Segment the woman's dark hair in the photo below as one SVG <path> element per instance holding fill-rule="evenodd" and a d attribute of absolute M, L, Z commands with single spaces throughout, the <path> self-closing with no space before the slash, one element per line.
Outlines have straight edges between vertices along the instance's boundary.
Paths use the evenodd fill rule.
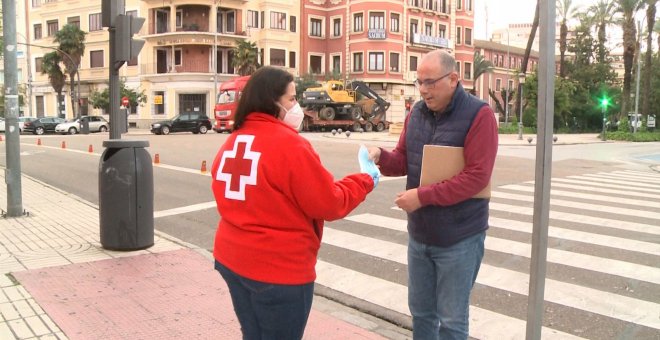
<path fill-rule="evenodd" d="M 276 103 L 285 93 L 288 85 L 295 80 L 289 72 L 282 69 L 268 66 L 265 66 L 258 69 L 249 79 L 242 93 L 237 106 L 234 125 L 234 130 L 239 129 L 243 124 L 247 116 L 253 112 L 259 112 L 268 114 L 277 117 L 281 109 Z"/>

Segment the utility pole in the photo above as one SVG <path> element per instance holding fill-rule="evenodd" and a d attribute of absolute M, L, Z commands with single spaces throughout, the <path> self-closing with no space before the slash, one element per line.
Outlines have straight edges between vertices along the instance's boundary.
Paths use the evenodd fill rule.
<path fill-rule="evenodd" d="M 509 29 L 507 26 L 507 51 L 506 70 L 507 76 L 506 81 L 505 102 L 505 126 L 509 125 L 508 124 L 509 108 L 509 104 L 508 102 L 510 89 L 509 86 L 509 82 L 510 60 L 510 46 L 509 33 Z"/>
<path fill-rule="evenodd" d="M 637 54 L 637 60 L 636 83 L 635 107 L 635 115 L 633 120 L 631 123 L 633 126 L 633 133 L 637 133 L 637 128 L 640 120 L 638 108 L 639 108 L 639 101 L 640 79 L 640 75 L 641 53 L 641 47 L 638 43 Z M 638 41 L 641 41 L 642 25 L 641 21 L 638 21 Z"/>
<path fill-rule="evenodd" d="M 5 100 L 5 114 L 6 164 L 5 181 L 7 185 L 7 217 L 17 217 L 23 215 L 20 151 L 20 140 L 18 124 L 18 102 L 17 75 L 18 69 L 17 65 L 16 6 L 15 1 L 11 0 L 2 0 L 3 16 L 4 62 Z"/>

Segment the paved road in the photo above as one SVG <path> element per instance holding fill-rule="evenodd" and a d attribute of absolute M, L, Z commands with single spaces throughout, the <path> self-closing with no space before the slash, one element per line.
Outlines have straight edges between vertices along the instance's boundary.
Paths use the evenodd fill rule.
<path fill-rule="evenodd" d="M 637 163 L 628 157 L 643 149 L 640 155 L 653 155 L 648 146 L 629 143 L 618 145 L 566 145 L 556 149 L 553 171 L 544 331 L 545 338 L 632 339 L 657 339 L 660 331 L 660 174 L 651 170 L 648 163 Z M 317 267 L 319 292 L 331 298 L 403 324 L 408 323 L 405 213 L 393 207 L 393 195 L 404 187 L 404 179 L 383 180 L 374 194 L 349 217 L 327 224 Z M 500 147 L 491 204 L 491 228 L 488 233 L 484 263 L 474 291 L 471 309 L 471 336 L 482 339 L 524 339 L 533 205 L 534 148 L 526 145 Z M 207 248 L 213 234 L 212 220 L 217 217 L 208 187 L 208 176 L 199 175 L 199 161 L 187 158 L 200 153 L 210 162 L 213 152 L 226 135 L 191 136 L 176 135 L 152 140 L 151 154 L 160 153 L 163 164 L 154 168 L 155 181 L 168 180 L 158 185 L 156 206 L 157 228 Z M 86 156 L 88 138 L 99 139 L 104 136 L 51 136 L 48 148 L 34 148 L 34 139 L 23 137 L 25 157 L 24 170 L 44 177 L 56 171 L 53 181 L 68 191 L 91 197 L 96 182 L 86 178 L 84 174 L 96 174 L 99 158 Z M 343 139 L 331 140 L 311 135 L 314 146 L 336 175 L 355 171 L 354 144 L 361 142 Z M 61 138 L 66 138 L 70 152 L 63 152 L 59 146 Z M 174 142 L 178 147 L 164 146 L 154 140 Z M 369 145 L 393 143 L 385 141 L 364 141 Z M 203 149 L 187 138 L 212 147 Z"/>

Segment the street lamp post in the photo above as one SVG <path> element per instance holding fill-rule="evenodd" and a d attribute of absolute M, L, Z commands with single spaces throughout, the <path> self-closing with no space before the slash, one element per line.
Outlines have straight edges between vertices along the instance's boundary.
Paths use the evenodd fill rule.
<path fill-rule="evenodd" d="M 518 135 L 518 140 L 522 140 L 523 138 L 523 107 L 522 103 L 523 99 L 523 86 L 525 82 L 527 76 L 523 73 L 519 73 L 519 84 L 520 100 L 519 107 L 520 105 L 519 114 Z"/>
<path fill-rule="evenodd" d="M 506 69 L 507 77 L 506 81 L 505 102 L 505 126 L 508 126 L 509 106 L 508 102 L 510 89 L 509 86 L 509 81 L 510 59 L 510 51 L 509 28 L 507 28 L 507 52 Z"/>

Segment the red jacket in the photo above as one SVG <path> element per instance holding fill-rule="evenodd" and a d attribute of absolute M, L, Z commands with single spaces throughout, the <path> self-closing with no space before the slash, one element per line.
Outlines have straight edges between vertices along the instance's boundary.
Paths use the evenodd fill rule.
<path fill-rule="evenodd" d="M 373 188 L 373 181 L 368 174 L 353 174 L 335 182 L 332 174 L 324 168 L 318 155 L 307 140 L 273 116 L 260 113 L 251 113 L 242 127 L 231 134 L 219 150 L 212 166 L 212 188 L 221 217 L 215 237 L 214 252 L 215 259 L 239 275 L 258 281 L 279 284 L 303 284 L 315 281 L 315 263 L 322 236 L 323 221 L 343 218 L 361 203 Z"/>

